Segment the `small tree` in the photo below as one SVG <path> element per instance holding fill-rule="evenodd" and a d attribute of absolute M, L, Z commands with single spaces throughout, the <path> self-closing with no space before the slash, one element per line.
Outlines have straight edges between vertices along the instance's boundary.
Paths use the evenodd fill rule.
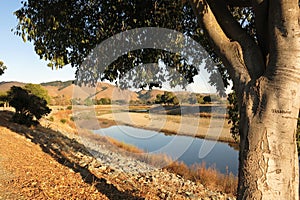
<path fill-rule="evenodd" d="M 111 104 L 111 99 L 109 98 L 100 98 L 99 100 L 95 100 L 97 105 L 107 105 Z"/>
<path fill-rule="evenodd" d="M 174 96 L 171 101 L 172 104 L 175 105 L 179 105 L 179 103 L 180 103 L 178 98 L 176 97 L 178 96 Z"/>
<path fill-rule="evenodd" d="M 189 104 L 196 104 L 197 103 L 197 99 L 195 94 L 191 94 L 189 98 L 188 99 Z"/>
<path fill-rule="evenodd" d="M 212 101 L 211 97 L 209 95 L 204 97 L 203 98 L 204 103 L 211 103 Z"/>
<path fill-rule="evenodd" d="M 0 92 L 0 107 L 4 107 L 7 102 L 7 93 L 5 92 Z"/>
<path fill-rule="evenodd" d="M 3 62 L 1 60 L 0 63 L 0 75 L 1 75 L 5 72 L 3 71 L 7 69 Z"/>
<path fill-rule="evenodd" d="M 47 103 L 50 103 L 51 98 L 50 97 L 48 94 L 48 91 L 45 89 L 39 84 L 34 84 L 31 83 L 27 84 L 23 87 L 27 90 L 32 94 L 41 98 L 47 101 Z"/>
<path fill-rule="evenodd" d="M 15 108 L 16 111 L 12 119 L 15 122 L 20 124 L 24 124 L 29 126 L 38 124 L 38 120 L 43 116 L 48 114 L 52 111 L 51 110 L 47 105 L 47 103 L 45 99 L 39 97 L 20 87 L 13 86 L 8 93 L 7 98 L 11 106 Z"/>
<path fill-rule="evenodd" d="M 161 94 L 157 94 L 156 96 L 155 103 L 159 104 L 162 103 L 162 95 Z"/>

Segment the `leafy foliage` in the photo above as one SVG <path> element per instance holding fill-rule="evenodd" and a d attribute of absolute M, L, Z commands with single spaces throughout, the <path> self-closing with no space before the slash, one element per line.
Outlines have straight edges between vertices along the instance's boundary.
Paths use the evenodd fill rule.
<path fill-rule="evenodd" d="M 7 101 L 7 93 L 6 92 L 2 92 L 1 90 L 0 95 L 0 107 L 5 105 L 5 104 Z"/>
<path fill-rule="evenodd" d="M 96 105 L 108 105 L 112 103 L 110 102 L 112 102 L 110 98 L 99 98 L 101 99 L 96 99 L 95 102 Z"/>
<path fill-rule="evenodd" d="M 35 84 L 29 83 L 24 86 L 24 88 L 32 94 L 41 98 L 47 101 L 47 103 L 50 103 L 51 98 L 50 97 L 48 94 L 48 91 L 45 89 L 39 84 Z"/>
<path fill-rule="evenodd" d="M 176 95 L 174 95 L 174 93 L 166 91 L 165 90 L 163 95 L 159 94 L 156 97 L 155 102 L 158 103 L 168 104 L 169 106 L 169 104 L 178 105 L 179 103 L 179 101 Z"/>
<path fill-rule="evenodd" d="M 2 75 L 7 68 L 1 60 L 0 63 L 0 77 Z"/>
<path fill-rule="evenodd" d="M 13 86 L 9 91 L 7 97 L 9 102 L 11 106 L 15 108 L 16 111 L 13 117 L 14 122 L 30 126 L 31 125 L 35 125 L 39 122 L 37 120 L 51 112 L 51 110 L 47 105 L 47 104 L 46 100 L 35 95 L 31 93 L 27 90 L 20 87 Z"/>
<path fill-rule="evenodd" d="M 227 99 L 229 104 L 228 107 L 228 111 L 229 119 L 228 123 L 231 123 L 232 125 L 230 129 L 230 131 L 232 135 L 232 136 L 236 141 L 239 137 L 239 112 L 237 98 L 235 92 L 229 93 Z"/>
<path fill-rule="evenodd" d="M 79 83 L 92 84 L 99 80 L 119 81 L 119 86 L 124 88 L 129 87 L 133 87 L 138 88 L 142 85 L 148 85 L 154 81 L 160 83 L 170 81 L 171 88 L 177 85 L 185 87 L 187 83 L 193 82 L 193 77 L 198 74 L 197 66 L 193 66 L 187 58 L 179 52 L 172 53 L 161 49 L 154 49 L 148 48 L 126 52 L 113 62 L 106 67 L 104 73 L 95 71 L 99 66 L 94 63 L 87 63 L 88 70 L 79 68 L 87 57 L 97 45 L 114 35 L 125 31 L 143 27 L 158 27 L 172 29 L 190 37 L 201 44 L 212 56 L 215 61 L 217 59 L 203 35 L 203 31 L 199 27 L 195 16 L 192 9 L 187 1 L 175 0 L 166 0 L 162 1 L 150 0 L 146 2 L 141 0 L 120 1 L 68 0 L 46 1 L 33 0 L 24 3 L 22 8 L 14 13 L 20 21 L 14 32 L 23 38 L 24 41 L 33 41 L 36 53 L 42 58 L 50 61 L 49 66 L 58 68 L 68 64 L 77 67 L 77 79 Z M 211 65 L 206 66 L 207 70 L 212 74 L 210 82 L 216 86 L 218 91 L 224 94 L 223 84 L 219 85 L 221 82 L 215 81 L 219 72 L 223 75 L 225 87 L 228 85 L 228 76 L 225 69 L 219 61 L 217 66 Z M 159 65 L 155 68 L 148 68 L 142 69 L 138 68 L 141 64 L 154 63 L 160 63 L 164 63 L 166 67 Z M 101 55 L 111 55 L 116 54 L 116 52 L 102 51 Z M 205 63 L 204 58 L 201 58 L 199 52 L 196 52 L 199 59 L 199 63 Z M 174 39 L 174 42 L 180 44 L 180 37 Z M 142 42 L 137 40 L 130 43 L 137 43 Z M 179 78 L 177 74 L 181 74 L 182 78 Z M 207 55 L 203 55 L 206 60 Z M 132 80 L 130 83 L 126 80 Z"/>

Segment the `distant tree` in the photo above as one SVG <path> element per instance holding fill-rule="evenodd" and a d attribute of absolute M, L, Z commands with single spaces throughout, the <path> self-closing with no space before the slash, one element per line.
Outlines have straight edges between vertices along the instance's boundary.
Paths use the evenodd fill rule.
<path fill-rule="evenodd" d="M 171 103 L 171 104 L 175 105 L 179 105 L 179 103 L 180 103 L 178 98 L 176 97 L 178 96 L 173 96 Z"/>
<path fill-rule="evenodd" d="M 204 104 L 205 103 L 203 99 L 205 97 L 203 95 L 199 94 L 196 95 L 197 101 L 197 103 L 202 104 Z"/>
<path fill-rule="evenodd" d="M 161 94 L 157 94 L 156 96 L 155 103 L 159 104 L 162 103 L 162 95 Z"/>
<path fill-rule="evenodd" d="M 96 100 L 96 104 L 99 105 L 107 105 L 111 104 L 111 99 L 109 98 L 101 98 L 98 100 Z"/>
<path fill-rule="evenodd" d="M 47 104 L 46 100 L 35 95 L 31 93 L 27 90 L 20 87 L 13 86 L 8 92 L 7 98 L 9 102 L 10 106 L 14 107 L 16 111 L 12 119 L 15 122 L 20 124 L 24 124 L 29 126 L 38 124 L 38 120 L 42 117 L 50 113 L 51 109 L 47 106 Z"/>
<path fill-rule="evenodd" d="M 178 105 L 179 103 L 179 98 L 178 100 L 177 96 L 174 95 L 174 93 L 166 91 L 165 91 L 163 95 L 159 94 L 156 96 L 155 103 L 161 103 L 166 104 L 170 105 L 168 104 Z"/>
<path fill-rule="evenodd" d="M 48 104 L 49 103 L 50 103 L 51 98 L 50 97 L 48 94 L 48 91 L 45 89 L 39 84 L 34 84 L 31 83 L 27 84 L 23 87 L 27 90 L 31 92 L 30 93 L 39 97 L 46 100 Z"/>
<path fill-rule="evenodd" d="M 2 75 L 7 68 L 1 60 L 0 63 L 0 75 Z"/>
<path fill-rule="evenodd" d="M 192 104 L 196 104 L 197 103 L 197 99 L 195 95 L 193 94 L 192 93 L 188 99 L 188 103 Z"/>
<path fill-rule="evenodd" d="M 7 102 L 7 93 L 6 92 L 2 92 L 1 90 L 0 95 L 0 107 L 4 107 L 6 102 Z"/>
<path fill-rule="evenodd" d="M 204 103 L 211 103 L 212 101 L 211 96 L 209 95 L 205 96 L 203 98 Z"/>
<path fill-rule="evenodd" d="M 84 104 L 87 106 L 95 105 L 94 104 L 94 103 L 92 99 L 88 98 L 84 100 Z"/>
<path fill-rule="evenodd" d="M 164 103 L 169 105 L 170 104 L 173 102 L 174 94 L 171 92 L 165 91 L 162 97 Z"/>

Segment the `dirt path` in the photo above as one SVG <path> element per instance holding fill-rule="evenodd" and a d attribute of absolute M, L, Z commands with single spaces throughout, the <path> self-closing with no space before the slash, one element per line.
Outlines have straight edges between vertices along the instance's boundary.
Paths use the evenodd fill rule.
<path fill-rule="evenodd" d="M 0 126 L 0 154 L 1 160 L 0 164 L 1 168 L 0 174 L 0 199 L 109 199 L 105 195 L 100 193 L 95 186 L 85 183 L 80 174 L 75 172 L 69 168 L 59 163 L 50 156 L 44 153 L 38 145 L 34 144 L 24 137 L 17 135 L 9 129 Z"/>

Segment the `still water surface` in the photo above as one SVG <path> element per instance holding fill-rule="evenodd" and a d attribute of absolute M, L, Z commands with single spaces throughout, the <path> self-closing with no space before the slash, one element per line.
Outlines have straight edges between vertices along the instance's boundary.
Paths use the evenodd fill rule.
<path fill-rule="evenodd" d="M 170 135 L 166 135 L 160 132 L 147 130 L 143 129 L 126 126 L 111 126 L 111 127 L 95 131 L 95 133 L 112 137 L 113 138 L 126 143 L 131 144 L 150 153 L 163 153 L 168 155 L 172 157 L 173 159 L 181 161 L 188 165 L 205 162 L 207 166 L 215 166 L 219 171 L 223 173 L 227 173 L 227 167 L 229 172 L 231 172 L 237 176 L 238 168 L 238 152 L 226 143 L 208 140 L 185 136 Z"/>

